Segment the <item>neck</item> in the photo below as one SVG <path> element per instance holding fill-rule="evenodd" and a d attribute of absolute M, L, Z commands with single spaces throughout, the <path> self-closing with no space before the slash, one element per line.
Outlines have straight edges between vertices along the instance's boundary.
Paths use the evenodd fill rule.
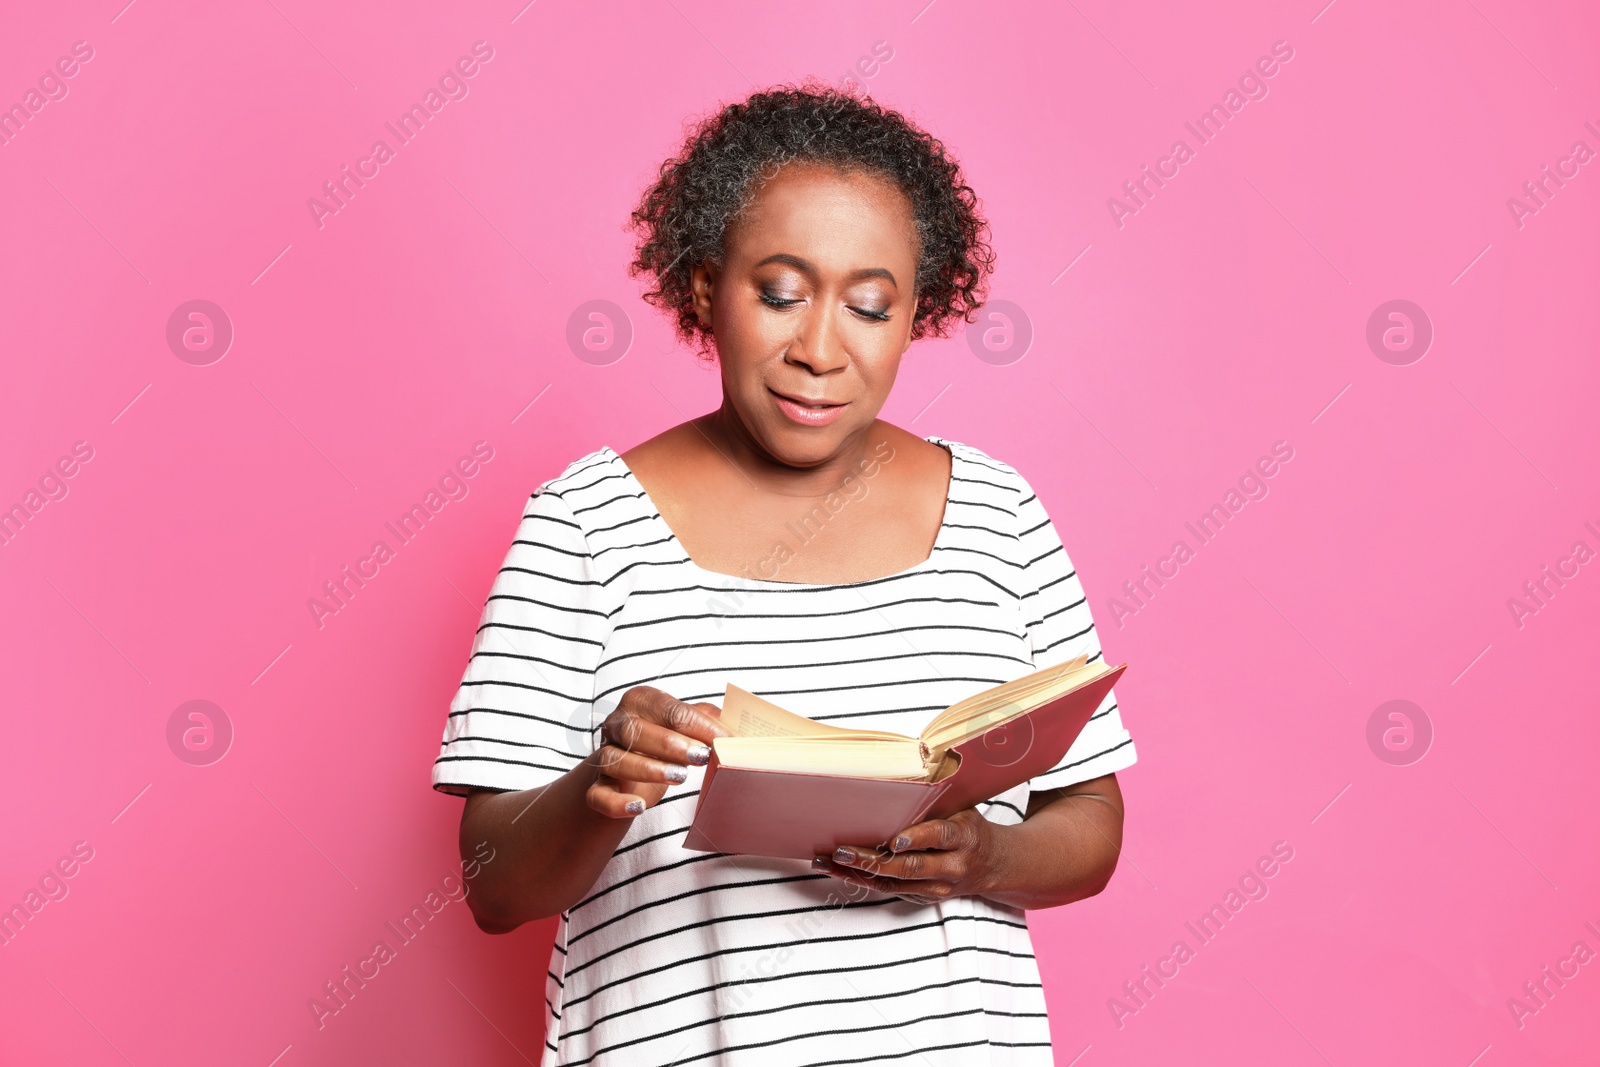
<path fill-rule="evenodd" d="M 836 491 L 846 476 L 856 473 L 882 435 L 877 421 L 845 437 L 832 454 L 810 465 L 795 465 L 775 455 L 751 432 L 725 395 L 722 406 L 694 421 L 714 449 L 755 485 L 777 494 L 801 497 L 820 497 Z"/>

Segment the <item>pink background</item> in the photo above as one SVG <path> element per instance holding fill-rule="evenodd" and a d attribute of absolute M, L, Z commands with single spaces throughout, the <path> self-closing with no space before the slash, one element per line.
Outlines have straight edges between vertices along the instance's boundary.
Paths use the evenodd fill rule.
<path fill-rule="evenodd" d="M 1521 1025 L 1506 1002 L 1600 928 L 1595 705 L 1600 564 L 1590 562 L 1520 627 L 1507 602 L 1600 525 L 1594 418 L 1600 162 L 1589 162 L 1520 227 L 1506 201 L 1600 127 L 1595 11 L 1578 2 L 1138 5 L 1095 0 L 1006 10 L 954 0 L 803 5 L 490 3 L 325 6 L 296 0 L 221 5 L 108 2 L 13 6 L 0 33 L 0 103 L 18 102 L 81 39 L 94 54 L 0 151 L 4 388 L 0 395 L 0 507 L 20 503 L 78 440 L 94 454 L 0 551 L 8 730 L 0 906 L 16 904 L 81 840 L 94 855 L 0 952 L 0 1061 L 105 1064 L 521 1063 L 538 1058 L 549 922 L 492 939 L 455 902 L 320 1031 L 306 1003 L 454 869 L 459 801 L 430 791 L 429 767 L 482 603 L 528 493 L 574 458 L 607 444 L 620 450 L 716 404 L 717 388 L 626 277 L 628 210 L 689 117 L 772 83 L 814 74 L 837 81 L 881 41 L 893 55 L 860 79 L 954 148 L 986 205 L 1001 263 L 991 291 L 1032 323 L 1031 348 L 980 361 L 964 334 L 914 345 L 884 417 L 987 450 L 1034 481 L 1082 573 L 1110 660 L 1132 664 L 1118 695 L 1141 760 L 1121 777 L 1128 804 L 1125 858 L 1104 895 L 1032 917 L 1060 1063 L 1542 1064 L 1594 1061 L 1600 966 L 1587 964 Z M 495 458 L 320 629 L 306 604 L 480 440 Z M 306 205 L 479 40 L 494 58 L 321 229 Z M 1159 157 L 1278 40 L 1294 50 L 1256 99 L 1119 228 L 1106 201 Z M 1279 440 L 1295 452 L 1255 499 L 1121 627 L 1110 602 Z M 1294 850 L 1268 887 L 1142 1005 L 1124 994 L 1253 863 L 1281 840 Z M 193 298 L 220 304 L 236 334 L 220 361 L 191 366 L 167 346 L 168 317 Z M 1420 305 L 1436 333 L 1421 361 L 1391 366 L 1365 340 L 1368 316 L 1393 298 Z M 568 316 L 590 299 L 626 308 L 632 347 L 609 366 L 579 360 L 566 342 Z M 190 766 L 167 744 L 168 718 L 196 698 L 221 707 L 236 735 L 220 762 Z M 1368 718 L 1394 698 L 1420 706 L 1435 736 L 1421 761 L 1392 766 L 1368 747 Z"/>

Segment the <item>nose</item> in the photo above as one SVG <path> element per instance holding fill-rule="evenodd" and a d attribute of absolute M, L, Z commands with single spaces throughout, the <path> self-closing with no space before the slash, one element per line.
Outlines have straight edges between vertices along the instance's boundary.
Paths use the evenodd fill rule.
<path fill-rule="evenodd" d="M 841 332 L 838 309 L 814 304 L 800 319 L 795 333 L 785 353 L 786 361 L 807 367 L 813 374 L 822 375 L 847 367 L 850 358 Z"/>

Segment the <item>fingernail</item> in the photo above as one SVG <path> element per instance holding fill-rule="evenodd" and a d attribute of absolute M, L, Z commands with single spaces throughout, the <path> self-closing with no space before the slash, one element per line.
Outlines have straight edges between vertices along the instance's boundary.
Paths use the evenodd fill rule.
<path fill-rule="evenodd" d="M 642 815 L 645 809 L 645 806 L 642 800 L 635 799 L 628 802 L 625 807 L 625 811 L 631 815 Z"/>
<path fill-rule="evenodd" d="M 671 767 L 664 773 L 667 781 L 675 783 L 683 783 L 687 777 L 687 769 L 680 767 Z"/>
<path fill-rule="evenodd" d="M 856 860 L 856 855 L 854 851 L 841 846 L 836 849 L 833 855 L 834 861 L 845 864 L 853 864 Z"/>
<path fill-rule="evenodd" d="M 814 856 L 811 866 L 816 869 L 826 870 L 828 866 L 828 861 L 826 857 L 820 856 Z"/>
<path fill-rule="evenodd" d="M 689 763 L 694 765 L 701 766 L 706 765 L 709 761 L 712 750 L 708 747 L 703 745 L 691 746 L 687 753 L 687 758 Z"/>
<path fill-rule="evenodd" d="M 904 835 L 899 835 L 894 840 L 892 844 L 892 850 L 897 852 L 909 847 L 911 842 L 908 836 Z"/>

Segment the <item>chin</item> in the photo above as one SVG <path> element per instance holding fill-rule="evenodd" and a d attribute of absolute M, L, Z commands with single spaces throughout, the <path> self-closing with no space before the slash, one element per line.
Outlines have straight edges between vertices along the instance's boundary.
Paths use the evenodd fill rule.
<path fill-rule="evenodd" d="M 795 426 L 779 415 L 780 423 L 764 435 L 767 448 L 774 457 L 790 465 L 800 467 L 811 466 L 826 460 L 836 452 L 852 429 L 842 421 L 825 427 L 809 428 Z"/>

